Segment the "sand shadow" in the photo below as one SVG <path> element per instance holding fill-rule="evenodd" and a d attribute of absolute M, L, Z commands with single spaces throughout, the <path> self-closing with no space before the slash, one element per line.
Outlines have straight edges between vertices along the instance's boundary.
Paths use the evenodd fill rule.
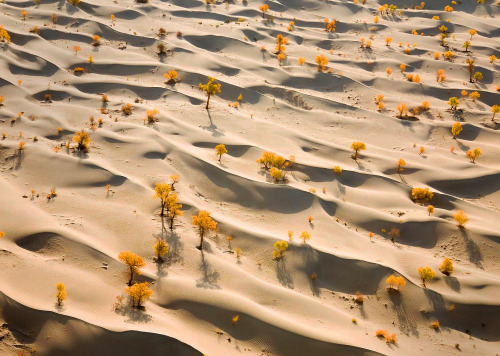
<path fill-rule="evenodd" d="M 125 323 L 148 323 L 152 320 L 152 316 L 144 312 L 146 311 L 145 307 L 136 308 L 129 306 L 122 306 L 115 310 L 116 314 L 126 317 Z"/>
<path fill-rule="evenodd" d="M 196 287 L 200 288 L 209 289 L 221 289 L 218 283 L 219 277 L 219 273 L 213 269 L 208 261 L 205 257 L 205 254 L 203 250 L 201 250 L 201 259 L 199 269 L 202 273 L 202 277 L 196 280 Z"/>
<path fill-rule="evenodd" d="M 461 287 L 460 283 L 456 277 L 449 276 L 445 276 L 444 281 L 445 279 L 445 282 L 452 290 L 456 292 L 460 292 L 461 288 Z"/>
<path fill-rule="evenodd" d="M 223 134 L 216 125 L 213 124 L 212 118 L 209 110 L 206 110 L 209 120 L 210 124 L 207 126 L 202 126 L 202 129 L 209 131 L 212 133 L 212 136 L 217 137 L 223 136 Z"/>
<path fill-rule="evenodd" d="M 292 289 L 294 288 L 294 284 L 293 279 L 291 275 L 287 270 L 284 258 L 283 256 L 281 259 L 277 260 L 276 265 L 276 275 L 279 282 L 285 287 Z"/>
<path fill-rule="evenodd" d="M 398 318 L 399 324 L 399 328 L 401 332 L 407 335 L 411 334 L 418 337 L 419 333 L 417 329 L 417 325 L 415 321 L 408 317 L 408 310 L 404 302 L 400 293 L 396 292 L 389 292 L 388 293 L 391 300 L 393 304 L 393 308 L 395 311 Z"/>
<path fill-rule="evenodd" d="M 433 308 L 436 312 L 446 311 L 446 307 L 444 299 L 441 294 L 433 290 L 427 288 L 423 288 L 424 294 L 425 294 Z"/>
<path fill-rule="evenodd" d="M 482 269 L 483 269 L 482 263 L 483 257 L 478 245 L 471 239 L 470 239 L 468 231 L 464 228 L 460 228 L 460 235 L 461 233 L 463 239 L 466 244 L 466 249 L 469 255 L 469 261 L 473 263 L 478 267 Z"/>

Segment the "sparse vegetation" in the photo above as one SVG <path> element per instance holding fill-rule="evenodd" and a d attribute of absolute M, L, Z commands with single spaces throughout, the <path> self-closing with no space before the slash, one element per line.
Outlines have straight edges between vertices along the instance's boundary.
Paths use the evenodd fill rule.
<path fill-rule="evenodd" d="M 63 301 L 67 299 L 67 293 L 65 287 L 66 286 L 62 283 L 57 283 L 56 286 L 57 291 L 56 295 L 57 301 L 58 306 L 61 306 Z"/>
<path fill-rule="evenodd" d="M 153 292 L 149 287 L 149 282 L 144 282 L 142 283 L 137 283 L 125 289 L 125 291 L 131 298 L 132 302 L 132 306 L 136 308 L 141 308 L 143 304 L 146 300 L 150 298 Z"/>
<path fill-rule="evenodd" d="M 192 224 L 198 228 L 198 233 L 200 237 L 200 244 L 197 248 L 202 251 L 204 238 L 206 234 L 210 231 L 215 231 L 217 227 L 217 223 L 210 217 L 210 213 L 202 209 L 197 215 L 192 215 Z"/>
<path fill-rule="evenodd" d="M 364 150 L 366 150 L 366 146 L 365 143 L 357 141 L 356 141 L 351 144 L 351 148 L 354 152 L 353 157 L 354 160 L 357 160 L 359 155 L 359 151 Z"/>
<path fill-rule="evenodd" d="M 419 267 L 418 269 L 418 273 L 419 273 L 421 277 L 423 282 L 423 286 L 426 287 L 426 281 L 428 281 L 432 280 L 435 276 L 435 272 L 429 267 Z"/>
<path fill-rule="evenodd" d="M 450 258 L 445 258 L 439 268 L 439 269 L 443 274 L 450 275 L 453 271 L 453 264 Z"/>
<path fill-rule="evenodd" d="M 469 220 L 466 214 L 461 210 L 460 210 L 453 216 L 454 220 L 458 223 L 458 227 L 463 228 L 464 228 L 465 225 Z"/>
<path fill-rule="evenodd" d="M 209 103 L 211 96 L 215 95 L 221 92 L 221 84 L 216 83 L 216 79 L 213 77 L 208 77 L 208 80 L 206 84 L 202 84 L 202 83 L 199 84 L 199 88 L 205 92 L 207 96 L 206 109 L 207 111 L 209 108 Z"/>
<path fill-rule="evenodd" d="M 132 281 L 134 276 L 134 274 L 136 274 L 140 275 L 141 273 L 140 268 L 144 267 L 146 265 L 143 259 L 139 256 L 129 251 L 123 251 L 125 252 L 121 252 L 118 256 L 119 260 L 126 264 L 128 266 L 129 270 L 130 276 L 129 280 L 127 284 L 130 286 L 132 285 Z"/>

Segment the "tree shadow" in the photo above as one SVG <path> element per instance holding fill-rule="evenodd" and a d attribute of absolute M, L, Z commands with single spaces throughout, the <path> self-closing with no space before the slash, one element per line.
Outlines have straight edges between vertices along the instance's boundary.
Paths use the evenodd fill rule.
<path fill-rule="evenodd" d="M 315 251 L 311 246 L 306 244 L 302 244 L 300 248 L 301 250 L 304 267 L 304 269 L 308 274 L 308 278 L 310 286 L 311 292 L 312 290 L 313 295 L 318 296 L 322 295 L 316 281 L 310 277 L 312 273 L 315 273 L 314 269 L 317 264 L 317 260 L 316 256 Z"/>
<path fill-rule="evenodd" d="M 279 282 L 285 287 L 292 289 L 294 288 L 294 284 L 293 279 L 290 273 L 287 271 L 285 261 L 283 256 L 281 259 L 277 260 L 276 265 L 276 275 Z"/>
<path fill-rule="evenodd" d="M 441 294 L 433 290 L 426 288 L 423 289 L 423 290 L 430 303 L 435 311 L 440 312 L 442 311 L 446 311 L 446 307 L 444 299 Z"/>
<path fill-rule="evenodd" d="M 456 277 L 449 276 L 445 276 L 445 282 L 453 291 L 460 292 L 461 288 L 460 283 Z"/>
<path fill-rule="evenodd" d="M 148 323 L 152 320 L 152 316 L 146 313 L 144 307 L 136 308 L 129 306 L 122 306 L 115 310 L 116 315 L 117 314 L 128 318 L 124 321 L 127 323 Z"/>
<path fill-rule="evenodd" d="M 202 277 L 196 281 L 196 287 L 200 288 L 209 289 L 221 289 L 218 283 L 219 277 L 219 273 L 212 268 L 209 262 L 205 259 L 205 255 L 203 250 L 201 250 L 201 260 L 199 269 L 202 273 Z"/>
<path fill-rule="evenodd" d="M 212 134 L 212 136 L 217 137 L 223 136 L 223 134 L 216 125 L 213 124 L 212 118 L 209 110 L 206 110 L 210 123 L 210 125 L 206 126 L 202 126 L 203 129 L 211 132 Z"/>
<path fill-rule="evenodd" d="M 469 261 L 473 263 L 478 267 L 482 269 L 483 269 L 482 261 L 483 259 L 482 254 L 480 250 L 478 245 L 471 239 L 470 239 L 468 231 L 464 228 L 460 228 L 460 232 L 466 244 L 466 249 L 469 255 Z"/>
<path fill-rule="evenodd" d="M 408 318 L 408 310 L 404 303 L 402 299 L 402 295 L 398 292 L 393 292 L 389 291 L 388 293 L 391 300 L 393 304 L 393 308 L 396 312 L 398 318 L 400 331 L 407 335 L 411 334 L 418 337 L 419 333 L 417 329 L 417 325 L 414 320 Z"/>

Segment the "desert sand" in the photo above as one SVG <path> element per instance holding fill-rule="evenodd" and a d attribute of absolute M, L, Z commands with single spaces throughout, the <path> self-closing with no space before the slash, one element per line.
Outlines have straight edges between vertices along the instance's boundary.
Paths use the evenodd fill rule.
<path fill-rule="evenodd" d="M 493 119 L 492 107 L 500 104 L 500 61 L 489 56 L 500 57 L 500 7 L 496 1 L 428 1 L 421 10 L 419 2 L 397 0 L 395 13 L 380 8 L 385 2 L 330 0 L 217 1 L 209 5 L 200 0 L 150 0 L 144 4 L 131 0 L 82 0 L 76 7 L 63 0 L 5 0 L 0 3 L 0 23 L 10 36 L 10 43 L 0 42 L 0 217 L 0 309 L 0 355 L 313 355 L 499 355 L 500 343 L 500 114 Z M 153 293 L 141 308 L 134 308 L 126 293 L 128 268 L 117 256 L 124 250 L 140 255 L 146 264 L 132 283 L 148 282 Z M 183 215 L 175 219 L 172 231 L 169 216 L 160 217 L 160 200 L 154 198 L 156 183 L 171 183 L 172 174 L 180 177 L 175 187 Z M 202 252 L 196 248 L 200 239 L 191 217 L 202 210 L 209 211 L 218 228 L 205 236 Z M 257 161 L 266 150 L 285 157 L 289 164 L 278 167 L 286 177 L 277 181 Z M 222 91 L 211 97 L 209 110 L 204 109 L 207 98 L 198 85 L 213 76 Z M 412 200 L 412 188 L 429 188 L 434 199 L 425 202 Z M 157 260 L 152 246 L 160 239 L 169 245 L 162 264 Z M 79 150 L 72 137 L 83 130 L 91 137 L 88 147 Z M 276 38 L 280 34 L 288 39 L 281 64 L 277 58 Z M 392 275 L 403 278 L 406 285 L 392 292 L 385 281 Z M 289 244 L 281 258 L 273 258 L 273 244 L 282 240 Z M 417 268 L 430 266 L 436 276 L 424 284 Z M 466 59 L 475 59 L 475 71 L 483 75 L 471 83 Z M 57 305 L 55 284 L 63 282 L 68 296 Z M 445 257 L 452 260 L 454 269 L 449 276 L 439 271 Z M 360 141 L 367 147 L 354 159 L 350 144 Z M 461 210 L 470 220 L 460 228 L 454 217 Z M 376 337 L 376 330 L 385 330 L 398 341 Z M 214 149 L 221 143 L 228 149 L 219 161 Z M 458 121 L 463 129 L 454 140 L 450 128 Z M 324 55 L 329 62 L 320 71 L 315 57 Z M 177 80 L 166 84 L 165 72 L 177 71 Z M 398 115 L 396 107 L 404 101 L 410 113 Z M 480 147 L 482 154 L 468 159 L 467 151 Z M 455 111 L 447 102 L 454 96 L 461 102 Z M 377 107 L 376 96 L 382 94 L 385 108 Z M 132 114 L 124 115 L 121 107 L 132 104 Z M 439 69 L 444 69 L 445 81 L 436 81 Z M 326 30 L 324 20 L 334 21 L 332 31 Z M 149 123 L 146 111 L 159 110 Z M 158 54 L 158 42 L 165 45 L 165 54 Z M 311 236 L 304 242 L 298 237 L 305 231 Z M 450 61 L 442 55 L 447 51 L 454 53 Z M 264 17 L 258 7 L 268 4 Z M 441 43 L 440 33 L 445 33 L 446 46 Z M 406 163 L 398 173 L 398 159 Z"/>

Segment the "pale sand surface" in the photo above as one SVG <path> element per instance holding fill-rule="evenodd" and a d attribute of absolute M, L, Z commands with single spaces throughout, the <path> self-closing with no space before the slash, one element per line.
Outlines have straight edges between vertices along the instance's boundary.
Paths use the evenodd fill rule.
<path fill-rule="evenodd" d="M 262 20 L 258 1 L 220 3 L 208 6 L 201 0 L 150 0 L 147 5 L 128 0 L 84 0 L 77 8 L 60 1 L 5 0 L 0 6 L 0 23 L 11 35 L 11 44 L 0 44 L 0 96 L 5 96 L 0 117 L 0 183 L 0 265 L 0 355 L 15 355 L 36 348 L 36 355 L 404 355 L 498 355 L 500 348 L 500 116 L 492 122 L 491 105 L 500 104 L 500 60 L 490 64 L 489 55 L 500 57 L 500 6 L 489 0 L 482 5 L 466 0 L 451 13 L 442 11 L 451 1 L 429 0 L 423 10 L 407 9 L 399 16 L 383 16 L 374 24 L 374 14 L 382 3 L 368 0 L 364 6 L 345 1 L 295 0 L 268 1 L 275 22 Z M 116 312 L 112 307 L 116 296 L 125 294 L 127 267 L 117 259 L 120 251 L 131 251 L 143 257 L 147 264 L 135 281 L 148 281 L 154 293 L 141 311 L 131 308 L 127 299 Z M 172 233 L 159 215 L 159 201 L 153 198 L 155 183 L 168 181 L 173 173 L 181 178 L 175 187 L 184 211 Z M 296 160 L 285 182 L 275 183 L 256 161 L 267 150 Z M 190 218 L 200 210 L 209 210 L 221 230 L 205 239 L 203 254 L 196 248 L 199 238 Z M 410 200 L 411 187 L 427 187 L 434 192 L 434 214 Z M 433 52 L 445 52 L 439 41 L 439 25 L 448 26 L 450 49 L 456 54 L 454 62 L 433 59 Z M 87 155 L 63 147 L 82 128 L 90 134 L 91 142 Z M 396 119 L 396 106 L 403 100 L 411 110 L 426 100 L 431 108 L 409 120 Z M 205 111 L 206 97 L 197 86 L 213 75 L 223 87 Z M 287 230 L 294 230 L 295 239 L 281 261 L 272 260 L 273 243 L 288 239 Z M 277 34 L 288 36 L 287 59 L 280 67 L 273 49 Z M 154 262 L 153 243 L 163 237 L 170 247 L 163 266 Z M 388 293 L 385 280 L 392 274 L 405 277 L 406 284 L 401 293 Z M 465 58 L 476 58 L 476 68 L 484 77 L 480 83 L 469 84 Z M 425 289 L 416 268 L 429 265 L 437 274 Z M 157 57 L 158 28 L 166 28 L 167 55 Z M 56 307 L 55 283 L 64 282 L 69 298 Z M 397 334 L 397 344 L 389 344 L 374 335 L 379 328 Z M 450 277 L 438 272 L 443 258 L 452 258 L 455 270 Z M 356 163 L 350 156 L 353 140 L 367 144 Z M 462 209 L 471 220 L 460 230 L 452 215 Z M 321 53 L 330 60 L 325 72 L 318 72 L 314 58 Z M 461 48 L 470 28 L 477 29 L 468 54 Z M 399 64 L 406 63 L 405 74 L 419 74 L 422 83 L 408 82 L 400 71 Z M 165 84 L 164 72 L 177 70 L 180 81 L 174 85 Z M 473 165 L 466 156 L 466 151 L 478 147 L 484 152 Z M 159 109 L 158 122 L 145 124 L 146 110 Z M 323 18 L 337 19 L 336 33 L 326 33 Z M 450 111 L 446 101 L 453 96 L 460 97 L 459 113 Z M 213 148 L 223 142 L 228 151 L 219 164 Z M 463 130 L 454 141 L 450 129 L 455 120 L 462 122 Z M 478 100 L 461 99 L 461 90 L 480 92 Z M 373 98 L 383 93 L 386 108 L 379 113 Z M 101 93 L 108 95 L 107 114 L 100 113 Z M 436 70 L 445 69 L 446 82 L 436 83 Z M 134 105 L 129 117 L 119 111 L 126 102 Z M 297 236 L 307 230 L 312 237 L 305 246 Z M 371 39 L 372 49 L 360 49 L 360 38 Z M 101 127 L 91 130 L 89 119 L 104 119 Z M 399 176 L 395 163 L 402 157 L 407 164 Z M 399 227 L 400 235 L 393 244 L 388 231 Z M 398 8 L 415 6 L 418 2 L 394 1 Z M 101 37 L 101 47 L 90 46 L 95 33 Z M 354 301 L 356 290 L 365 296 L 361 306 Z M 58 196 L 49 200 L 44 197 L 55 186 Z M 73 68 L 84 67 L 88 72 L 75 77 Z M 243 98 L 238 108 L 229 107 L 241 93 Z M 241 259 L 226 251 L 242 248 Z M 436 332 L 430 325 L 438 319 L 441 326 Z M 331 169 L 338 165 L 344 170 L 338 176 Z M 286 29 L 290 20 L 296 21 L 292 32 Z M 57 13 L 58 23 L 53 27 L 51 14 Z M 27 142 L 23 152 L 18 151 L 20 141 Z M 296 62 L 300 56 L 307 60 L 302 67 Z M 385 45 L 385 37 L 393 37 L 390 47 Z M 29 31 L 37 25 L 41 35 Z M 53 102 L 43 102 L 49 92 Z M 115 193 L 106 194 L 107 183 Z M 82 48 L 75 56 L 73 45 Z M 402 52 L 410 44 L 410 55 Z"/>

